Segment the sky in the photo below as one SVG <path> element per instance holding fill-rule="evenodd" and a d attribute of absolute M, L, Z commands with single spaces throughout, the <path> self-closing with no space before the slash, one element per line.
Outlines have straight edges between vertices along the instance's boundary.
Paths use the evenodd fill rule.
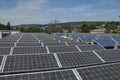
<path fill-rule="evenodd" d="M 6 23 L 9 22 L 13 25 L 26 24 L 46 24 L 52 20 L 57 20 L 61 22 L 65 22 L 80 21 L 120 21 L 120 18 L 117 16 L 120 16 L 120 0 L 0 0 L 0 22 L 4 24 L 8 24 Z"/>

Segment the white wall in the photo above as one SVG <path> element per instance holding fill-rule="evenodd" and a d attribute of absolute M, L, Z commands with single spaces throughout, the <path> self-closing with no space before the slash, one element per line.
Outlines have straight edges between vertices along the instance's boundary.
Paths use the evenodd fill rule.
<path fill-rule="evenodd" d="M 8 32 L 10 32 L 12 36 L 13 34 L 20 33 L 20 31 L 8 31 Z M 0 40 L 2 38 L 2 31 L 0 31 Z M 7 31 L 6 31 L 7 32 Z"/>
<path fill-rule="evenodd" d="M 0 30 L 0 40 L 2 37 L 2 32 Z"/>

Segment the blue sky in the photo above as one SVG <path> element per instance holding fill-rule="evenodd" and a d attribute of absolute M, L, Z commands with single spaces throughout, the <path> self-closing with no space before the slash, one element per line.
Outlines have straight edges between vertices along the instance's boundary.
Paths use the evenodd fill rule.
<path fill-rule="evenodd" d="M 57 19 L 58 20 L 61 22 L 81 21 L 120 21 L 120 18 L 117 16 L 120 16 L 120 0 L 0 0 L 0 22 L 4 24 L 5 24 L 9 21 L 10 21 L 12 25 L 23 24 L 45 24 L 49 22 L 51 20 Z"/>

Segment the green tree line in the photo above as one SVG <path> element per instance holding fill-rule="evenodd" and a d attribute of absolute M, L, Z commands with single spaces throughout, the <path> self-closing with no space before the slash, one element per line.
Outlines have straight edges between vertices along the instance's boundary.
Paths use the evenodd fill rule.
<path fill-rule="evenodd" d="M 7 24 L 8 25 L 4 25 L 0 23 L 0 30 L 20 30 L 22 32 L 40 32 L 53 33 L 60 32 L 61 33 L 65 31 L 69 33 L 70 33 L 74 30 L 76 30 L 76 32 L 81 32 L 86 33 L 91 32 L 89 31 L 97 28 L 97 26 L 100 26 L 104 28 L 107 30 L 104 32 L 108 33 L 112 33 L 110 32 L 114 33 L 118 33 L 116 32 L 120 31 L 120 29 L 117 28 L 118 25 L 120 25 L 120 22 L 116 22 L 112 21 L 110 22 L 108 22 L 104 23 L 104 26 L 101 26 L 103 24 L 97 22 L 95 23 L 96 22 L 92 23 L 94 22 L 89 23 L 79 24 L 77 22 L 76 26 L 75 24 L 66 24 L 62 25 L 64 24 L 60 25 L 59 23 L 60 26 L 57 25 L 59 24 L 50 24 L 46 26 L 48 27 L 41 27 L 37 26 L 36 28 L 36 26 L 28 27 L 17 27 L 13 28 L 10 23 L 9 21 Z"/>

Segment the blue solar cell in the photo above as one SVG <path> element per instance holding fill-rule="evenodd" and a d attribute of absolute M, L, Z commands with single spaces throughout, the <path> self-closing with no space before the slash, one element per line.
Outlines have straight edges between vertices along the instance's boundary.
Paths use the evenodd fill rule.
<path fill-rule="evenodd" d="M 81 41 L 88 42 L 92 42 L 92 40 L 95 39 L 93 38 L 97 36 L 94 34 L 78 34 L 78 36 Z"/>
<path fill-rule="evenodd" d="M 116 39 L 115 41 L 119 44 L 120 44 L 120 39 Z"/>
<path fill-rule="evenodd" d="M 79 37 L 81 41 L 88 42 L 92 42 L 93 38 L 91 37 Z"/>
<path fill-rule="evenodd" d="M 108 40 L 113 39 L 109 36 L 111 35 L 97 35 L 99 36 L 95 37 L 95 39 L 102 40 Z"/>
<path fill-rule="evenodd" d="M 105 47 L 109 46 L 113 46 L 117 43 L 116 42 L 110 39 L 111 40 L 96 40 L 94 41 L 101 45 Z"/>
<path fill-rule="evenodd" d="M 79 37 L 76 35 L 71 35 L 71 38 L 77 40 Z"/>
<path fill-rule="evenodd" d="M 111 37 L 118 43 L 120 44 L 120 36 L 118 35 L 112 35 Z"/>
<path fill-rule="evenodd" d="M 56 33 L 57 36 L 66 36 L 66 34 L 64 33 Z"/>

